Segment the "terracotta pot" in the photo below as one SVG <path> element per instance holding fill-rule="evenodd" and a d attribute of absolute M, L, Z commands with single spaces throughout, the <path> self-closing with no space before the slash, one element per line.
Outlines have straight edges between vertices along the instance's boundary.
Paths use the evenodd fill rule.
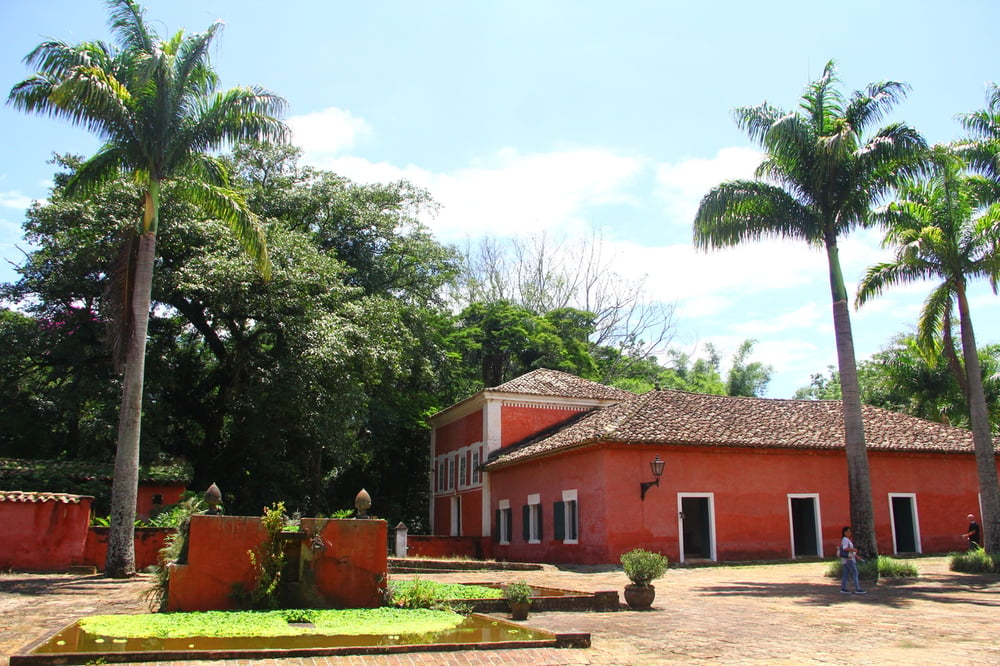
<path fill-rule="evenodd" d="M 625 586 L 624 594 L 626 602 L 630 608 L 637 610 L 642 610 L 649 609 L 655 597 L 655 587 L 652 585 L 642 585 L 630 584 Z"/>
<path fill-rule="evenodd" d="M 512 620 L 523 620 L 527 619 L 530 607 L 530 602 L 523 602 L 517 603 L 513 602 L 509 602 L 511 617 Z"/>

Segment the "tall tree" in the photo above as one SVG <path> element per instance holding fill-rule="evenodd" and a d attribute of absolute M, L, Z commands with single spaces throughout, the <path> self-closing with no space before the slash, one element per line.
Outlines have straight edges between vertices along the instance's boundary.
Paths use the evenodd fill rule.
<path fill-rule="evenodd" d="M 975 172 L 987 177 L 995 184 L 1000 186 L 1000 86 L 994 83 L 988 87 L 986 107 L 977 111 L 959 115 L 959 120 L 969 134 L 968 139 L 958 145 L 958 152 L 966 158 L 971 169 Z"/>
<path fill-rule="evenodd" d="M 851 519 L 860 552 L 869 557 L 877 554 L 868 463 L 847 292 L 840 264 L 838 242 L 847 231 L 870 224 L 870 210 L 888 190 L 896 168 L 926 146 L 919 134 L 904 124 L 894 123 L 869 132 L 905 96 L 907 85 L 893 81 L 874 83 L 846 98 L 840 90 L 834 61 L 828 62 L 821 76 L 806 88 L 797 111 L 787 111 L 765 104 L 735 109 L 736 123 L 767 152 L 753 180 L 728 181 L 712 189 L 702 200 L 694 223 L 694 243 L 701 249 L 728 247 L 767 237 L 791 238 L 826 248 L 838 361 L 842 389 Z"/>
<path fill-rule="evenodd" d="M 23 111 L 64 118 L 97 134 L 105 143 L 98 152 L 82 163 L 68 184 L 69 193 L 92 194 L 124 172 L 140 183 L 142 216 L 123 251 L 112 301 L 120 304 L 114 317 L 119 327 L 124 377 L 116 456 L 106 574 L 115 578 L 135 574 L 133 532 L 137 486 L 145 353 L 161 192 L 164 181 L 172 180 L 177 192 L 195 202 L 214 217 L 226 221 L 265 274 L 269 269 L 264 236 L 242 198 L 230 188 L 224 163 L 210 153 L 239 140 L 284 140 L 288 131 L 279 118 L 286 102 L 261 88 L 240 87 L 218 92 L 219 78 L 209 62 L 209 48 L 222 25 L 219 21 L 200 34 L 185 35 L 183 30 L 163 40 L 145 20 L 144 11 L 134 0 L 109 0 L 110 27 L 116 43 L 84 42 L 74 45 L 59 41 L 44 41 L 24 59 L 37 73 L 13 87 L 7 101 Z"/>
<path fill-rule="evenodd" d="M 864 304 L 891 286 L 931 279 L 941 280 L 925 300 L 918 325 L 918 339 L 924 347 L 932 349 L 954 303 L 958 309 L 965 383 L 976 458 L 987 550 L 1000 553 L 1000 490 L 988 411 L 967 292 L 969 279 L 987 278 L 996 291 L 1000 270 L 1000 206 L 986 206 L 983 197 L 992 198 L 981 177 L 965 176 L 965 164 L 949 146 L 936 146 L 928 155 L 924 168 L 925 177 L 906 181 L 899 187 L 899 199 L 881 210 L 878 217 L 888 226 L 884 244 L 895 248 L 894 260 L 869 267 L 858 289 L 857 304 Z"/>

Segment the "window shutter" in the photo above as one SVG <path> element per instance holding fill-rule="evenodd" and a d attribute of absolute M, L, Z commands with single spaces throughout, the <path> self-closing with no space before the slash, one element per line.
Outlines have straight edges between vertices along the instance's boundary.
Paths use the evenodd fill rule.
<path fill-rule="evenodd" d="M 497 509 L 495 512 L 495 528 L 493 534 L 493 541 L 497 542 L 500 540 L 501 532 L 501 510 Z"/>
<path fill-rule="evenodd" d="M 565 540 L 565 506 L 564 502 L 560 501 L 553 504 L 553 517 L 554 539 L 557 541 Z"/>
<path fill-rule="evenodd" d="M 524 541 L 526 542 L 530 540 L 530 505 L 523 505 L 522 510 L 522 533 Z"/>
<path fill-rule="evenodd" d="M 543 508 L 541 504 L 537 505 L 538 531 L 538 537 L 539 541 L 544 541 L 543 518 Z"/>

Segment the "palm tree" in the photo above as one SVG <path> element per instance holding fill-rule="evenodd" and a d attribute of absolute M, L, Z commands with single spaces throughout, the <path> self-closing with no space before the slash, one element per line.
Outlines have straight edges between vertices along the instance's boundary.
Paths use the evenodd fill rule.
<path fill-rule="evenodd" d="M 985 176 L 1000 186 L 1000 86 L 994 83 L 990 85 L 987 94 L 987 104 L 986 108 L 970 113 L 958 115 L 959 120 L 970 136 L 968 140 L 958 146 L 958 152 L 964 156 L 972 170 Z"/>
<path fill-rule="evenodd" d="M 1000 267 L 1000 205 L 989 206 L 991 188 L 982 177 L 966 175 L 966 164 L 950 146 L 936 146 L 927 156 L 924 177 L 907 180 L 899 187 L 899 199 L 881 210 L 878 216 L 886 225 L 885 245 L 896 247 L 894 260 L 870 267 L 859 286 L 856 303 L 863 304 L 890 286 L 932 279 L 941 281 L 925 300 L 918 325 L 918 340 L 925 348 L 932 348 L 938 333 L 948 322 L 953 304 L 957 305 L 965 376 L 959 378 L 967 393 L 988 551 L 1000 553 L 1000 491 L 988 409 L 967 294 L 968 279 L 986 277 L 996 291 Z"/>
<path fill-rule="evenodd" d="M 226 167 L 211 152 L 239 140 L 284 140 L 288 130 L 279 118 L 285 107 L 284 100 L 259 88 L 240 87 L 217 93 L 219 80 L 208 59 L 209 47 L 223 24 L 217 22 L 201 34 L 185 35 L 182 30 L 164 41 L 145 21 L 143 9 L 132 0 L 109 0 L 110 27 L 117 43 L 87 42 L 73 45 L 51 40 L 37 46 L 24 60 L 36 73 L 12 88 L 7 102 L 22 110 L 62 118 L 96 133 L 105 143 L 96 154 L 82 163 L 67 185 L 67 193 L 90 194 L 125 173 L 141 186 L 141 215 L 134 235 L 126 244 L 120 271 L 114 272 L 112 302 L 120 305 L 117 318 L 123 373 L 123 387 L 114 478 L 106 575 L 117 577 L 134 575 L 133 529 L 138 477 L 139 445 L 145 351 L 162 186 L 169 183 L 174 194 L 198 204 L 209 215 L 226 221 L 266 275 L 269 269 L 264 238 L 256 220 L 240 196 L 229 188 Z"/>
<path fill-rule="evenodd" d="M 727 247 L 766 237 L 793 238 L 826 249 L 842 393 L 851 518 L 859 550 L 869 558 L 877 554 L 868 463 L 847 294 L 838 255 L 838 239 L 853 228 L 868 226 L 870 208 L 888 191 L 895 168 L 925 146 L 919 134 L 902 123 L 889 124 L 869 136 L 868 130 L 906 95 L 907 85 L 893 81 L 874 83 L 846 99 L 837 86 L 835 61 L 828 62 L 821 76 L 806 88 L 797 111 L 785 111 L 766 104 L 735 109 L 736 122 L 767 152 L 753 180 L 728 181 L 712 189 L 702 200 L 694 223 L 694 243 L 701 249 Z"/>

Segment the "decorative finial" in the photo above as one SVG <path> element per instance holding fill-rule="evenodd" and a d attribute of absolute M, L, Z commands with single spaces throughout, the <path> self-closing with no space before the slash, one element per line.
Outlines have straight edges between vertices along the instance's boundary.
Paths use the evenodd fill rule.
<path fill-rule="evenodd" d="M 207 490 L 206 490 L 204 498 L 209 507 L 206 515 L 218 515 L 221 513 L 218 508 L 222 502 L 222 496 L 219 487 L 213 482 Z"/>
<path fill-rule="evenodd" d="M 357 510 L 357 519 L 368 519 L 369 517 L 368 512 L 372 505 L 372 501 L 370 496 L 364 488 L 357 495 L 355 499 L 355 506 Z"/>

